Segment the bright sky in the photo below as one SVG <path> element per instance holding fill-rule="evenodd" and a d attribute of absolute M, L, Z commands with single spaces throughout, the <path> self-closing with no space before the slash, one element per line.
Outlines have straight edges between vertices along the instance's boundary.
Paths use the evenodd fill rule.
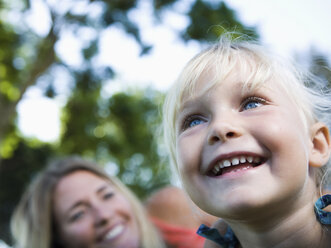
<path fill-rule="evenodd" d="M 0 248 L 7 248 L 8 247 L 7 244 L 5 244 L 1 239 L 0 242 Z"/>
<path fill-rule="evenodd" d="M 118 74 L 117 78 L 109 84 L 106 90 L 110 93 L 122 89 L 124 84 L 145 86 L 151 85 L 160 90 L 166 90 L 175 79 L 186 62 L 199 51 L 199 46 L 195 43 L 183 44 L 172 30 L 182 30 L 187 23 L 185 16 L 172 13 L 166 15 L 167 26 L 153 26 L 150 17 L 151 9 L 145 0 L 140 9 L 131 14 L 142 27 L 142 36 L 145 41 L 154 45 L 153 52 L 149 56 L 139 57 L 139 48 L 133 39 L 128 37 L 120 30 L 111 28 L 102 34 L 102 56 L 99 57 L 98 62 L 112 66 Z M 248 25 L 257 26 L 263 42 L 271 46 L 280 53 L 287 54 L 292 54 L 295 52 L 306 53 L 312 45 L 331 59 L 331 34 L 330 29 L 331 17 L 330 13 L 331 7 L 331 0 L 252 0 L 248 1 L 236 0 L 226 0 L 225 2 L 237 12 L 239 19 Z M 59 116 L 60 108 L 63 103 L 63 98 L 52 100 L 43 98 L 40 90 L 34 87 L 29 90 L 18 107 L 19 117 L 18 125 L 23 133 L 28 136 L 34 136 L 45 141 L 54 141 L 58 136 L 60 128 Z M 81 59 L 75 48 L 80 46 L 80 42 L 68 32 L 57 46 L 57 50 L 60 55 L 68 64 L 78 65 Z M 44 12 L 41 4 L 36 4 L 29 20 L 34 29 L 41 34 L 45 33 L 48 27 L 47 21 L 43 22 L 36 21 L 42 19 L 47 20 L 48 16 Z M 42 0 L 33 0 L 38 3 Z"/>

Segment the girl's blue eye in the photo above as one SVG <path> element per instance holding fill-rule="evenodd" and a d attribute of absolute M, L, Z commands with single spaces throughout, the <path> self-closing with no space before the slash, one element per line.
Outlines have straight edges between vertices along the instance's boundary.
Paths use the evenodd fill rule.
<path fill-rule="evenodd" d="M 203 123 L 204 122 L 200 119 L 195 119 L 189 123 L 189 127 L 192 127 Z"/>
<path fill-rule="evenodd" d="M 242 108 L 243 110 L 247 110 L 259 107 L 265 103 L 267 101 L 262 98 L 258 97 L 248 97 L 250 98 L 246 99 L 242 105 L 243 106 Z"/>
<path fill-rule="evenodd" d="M 250 101 L 252 102 L 248 102 L 248 103 L 244 105 L 244 109 L 250 109 L 259 107 L 261 104 L 261 103 L 254 101 Z"/>
<path fill-rule="evenodd" d="M 201 118 L 202 117 L 196 116 L 190 116 L 184 121 L 183 126 L 183 130 L 186 130 L 187 128 L 191 128 L 198 125 L 202 124 L 206 121 Z"/>

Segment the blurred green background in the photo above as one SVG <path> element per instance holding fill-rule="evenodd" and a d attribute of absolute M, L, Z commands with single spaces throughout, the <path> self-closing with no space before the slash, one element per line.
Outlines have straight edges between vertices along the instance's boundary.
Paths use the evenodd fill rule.
<path fill-rule="evenodd" d="M 164 96 L 164 92 L 152 87 L 130 87 L 112 94 L 105 94 L 105 88 L 118 76 L 115 68 L 94 62 L 100 51 L 100 36 L 95 35 L 85 40 L 80 50 L 82 61 L 78 67 L 67 63 L 57 52 L 56 48 L 63 33 L 70 32 L 77 36 L 79 32 L 90 30 L 99 33 L 111 27 L 120 29 L 140 47 L 140 57 L 148 56 L 156 45 L 145 41 L 141 36 L 142 28 L 133 19 L 131 13 L 143 3 L 152 6 L 151 18 L 156 25 L 164 25 L 165 13 L 178 12 L 179 6 L 185 4 L 186 8 L 180 13 L 186 17 L 187 23 L 182 29 L 175 32 L 179 40 L 186 44 L 193 41 L 202 47 L 214 40 L 225 30 L 234 30 L 258 39 L 260 35 L 256 27 L 244 24 L 238 17 L 237 13 L 222 1 L 198 0 L 194 1 L 176 0 L 101 0 L 50 1 L 42 0 L 50 19 L 50 26 L 44 35 L 38 34 L 24 21 L 30 10 L 34 0 L 0 0 L 0 239 L 11 245 L 8 223 L 12 212 L 26 186 L 36 173 L 52 158 L 75 154 L 97 161 L 112 173 L 116 175 L 138 195 L 142 200 L 153 191 L 171 182 L 170 170 L 159 129 L 161 118 L 160 110 Z M 17 107 L 30 87 L 38 87 L 46 97 L 53 99 L 63 93 L 57 87 L 58 79 L 64 71 L 69 76 L 64 103 L 61 109 L 61 130 L 59 138 L 52 143 L 25 136 L 18 127 L 18 116 Z M 328 58 L 318 49 L 314 49 L 297 57 L 317 75 L 321 76 L 330 86 L 331 76 Z M 82 11 L 76 11 L 75 6 L 81 3 L 85 6 Z M 99 12 L 88 11 L 98 6 Z M 176 53 L 172 57 L 176 61 Z"/>

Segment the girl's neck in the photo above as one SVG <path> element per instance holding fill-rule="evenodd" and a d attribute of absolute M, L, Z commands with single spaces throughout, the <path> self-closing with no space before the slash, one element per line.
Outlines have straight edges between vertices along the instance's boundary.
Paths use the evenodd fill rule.
<path fill-rule="evenodd" d="M 324 248 L 331 247 L 331 231 L 330 227 L 322 226 L 317 220 L 314 214 L 314 211 L 311 203 L 303 206 L 285 216 L 280 217 L 276 215 L 271 217 L 257 220 L 244 222 L 229 221 L 231 227 L 242 245 L 243 248 L 263 248 L 267 247 L 274 248 L 303 248 L 307 247 Z"/>

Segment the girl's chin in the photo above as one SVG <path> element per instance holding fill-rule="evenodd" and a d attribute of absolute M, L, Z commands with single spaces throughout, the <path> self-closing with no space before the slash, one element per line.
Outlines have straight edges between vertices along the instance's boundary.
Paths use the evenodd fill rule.
<path fill-rule="evenodd" d="M 204 200 L 205 204 L 199 204 L 199 200 L 197 202 L 200 208 L 210 214 L 221 218 L 225 218 L 230 216 L 238 218 L 244 218 L 248 217 L 251 213 L 252 215 L 257 214 L 266 209 L 270 209 L 272 206 L 272 204 L 268 202 L 266 198 L 252 197 L 245 197 L 242 193 L 241 197 L 240 195 L 228 197 L 214 198 L 210 200 Z"/>

